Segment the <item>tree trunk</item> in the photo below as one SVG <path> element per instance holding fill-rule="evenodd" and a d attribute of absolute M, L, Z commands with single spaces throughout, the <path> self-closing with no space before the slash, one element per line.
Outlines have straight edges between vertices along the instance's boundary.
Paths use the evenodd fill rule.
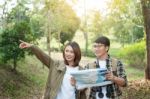
<path fill-rule="evenodd" d="M 51 15 L 50 17 L 51 13 L 50 9 L 47 10 L 47 11 L 47 16 L 46 17 L 48 22 L 46 24 L 46 28 L 47 32 L 46 30 L 47 36 L 47 48 L 49 56 L 50 58 L 51 56 L 51 50 L 50 46 L 51 36 L 51 24 L 50 26 L 51 22 Z M 45 89 L 44 98 L 42 99 L 49 99 L 50 93 L 50 87 L 47 91 L 47 89 Z M 49 76 L 48 77 L 51 77 L 51 74 L 52 70 L 50 65 L 51 61 L 50 59 L 49 62 Z M 51 0 L 47 1 L 48 2 L 50 3 L 50 1 Z M 49 8 L 48 5 L 44 4 L 48 7 Z M 45 0 L 45 4 L 46 3 L 46 0 Z M 51 78 L 47 78 L 49 79 Z M 50 80 L 48 80 L 48 81 L 49 81 Z M 46 86 L 47 86 L 47 85 L 46 84 Z"/>
<path fill-rule="evenodd" d="M 85 20 L 84 27 L 84 31 L 83 32 L 85 40 L 85 51 L 84 55 L 87 56 L 88 50 L 88 39 L 87 26 L 87 22 L 86 9 L 86 0 L 84 0 L 84 12 L 85 16 L 84 14 L 85 19 L 84 22 Z"/>
<path fill-rule="evenodd" d="M 50 23 L 51 22 L 47 23 L 47 48 L 49 57 L 51 57 L 51 50 L 50 46 L 51 36 L 51 30 Z M 48 14 L 47 19 L 48 20 L 50 21 L 51 19 L 50 14 L 50 10 L 48 10 L 47 14 L 48 12 L 47 16 Z M 49 60 L 49 65 L 50 65 L 50 61 Z M 50 67 L 50 66 L 49 66 L 49 67 Z"/>
<path fill-rule="evenodd" d="M 58 31 L 58 35 L 59 47 L 59 51 L 62 51 L 61 46 L 61 40 L 60 35 L 61 31 Z"/>
<path fill-rule="evenodd" d="M 84 55 L 87 56 L 88 50 L 88 35 L 84 30 L 84 34 L 83 32 L 84 36 L 85 42 L 85 51 Z"/>
<path fill-rule="evenodd" d="M 15 59 L 14 57 L 13 69 L 11 70 L 16 71 L 17 63 L 16 57 Z"/>
<path fill-rule="evenodd" d="M 48 31 L 47 38 L 47 48 L 49 56 L 50 56 L 51 53 L 50 48 L 50 33 Z M 48 30 L 49 30 L 49 29 L 48 28 Z"/>
<path fill-rule="evenodd" d="M 141 0 L 142 7 L 144 20 L 145 25 L 146 37 L 146 43 L 147 57 L 147 65 L 145 71 L 145 78 L 148 80 L 150 80 L 150 4 L 149 0 Z"/>
<path fill-rule="evenodd" d="M 1 26 L 2 24 L 2 29 L 5 29 L 6 27 L 6 23 L 7 11 L 8 13 L 6 6 L 7 8 L 7 1 L 5 1 L 5 3 L 1 6 L 3 6 L 2 9 L 1 22 L 2 20 Z"/>

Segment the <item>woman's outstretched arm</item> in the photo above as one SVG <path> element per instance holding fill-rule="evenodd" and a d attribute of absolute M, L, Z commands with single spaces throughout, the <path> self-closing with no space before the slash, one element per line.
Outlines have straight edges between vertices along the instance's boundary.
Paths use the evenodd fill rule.
<path fill-rule="evenodd" d="M 54 61 L 45 53 L 39 48 L 36 46 L 32 44 L 25 42 L 21 40 L 20 39 L 21 44 L 20 42 L 19 48 L 24 49 L 24 48 L 28 48 L 31 49 L 32 53 L 35 54 L 36 57 L 44 64 L 49 68 L 51 63 L 52 65 Z"/>

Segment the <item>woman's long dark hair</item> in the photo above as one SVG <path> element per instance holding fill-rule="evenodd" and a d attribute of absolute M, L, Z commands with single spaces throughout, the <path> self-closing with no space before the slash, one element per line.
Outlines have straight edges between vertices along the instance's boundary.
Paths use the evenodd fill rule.
<path fill-rule="evenodd" d="M 73 66 L 76 66 L 74 67 L 79 66 L 79 63 L 81 59 L 81 51 L 79 46 L 78 43 L 74 42 L 70 42 L 66 44 L 63 51 L 63 55 L 64 61 L 66 65 L 69 65 L 68 62 L 65 57 L 65 49 L 67 46 L 71 46 L 73 50 L 75 55 L 74 64 Z"/>

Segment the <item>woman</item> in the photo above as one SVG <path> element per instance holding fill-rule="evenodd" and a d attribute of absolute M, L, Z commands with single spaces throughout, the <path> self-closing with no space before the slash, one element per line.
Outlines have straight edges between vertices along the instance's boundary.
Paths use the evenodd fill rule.
<path fill-rule="evenodd" d="M 81 59 L 81 53 L 79 45 L 75 42 L 70 42 L 67 44 L 66 45 L 63 52 L 63 57 L 64 61 L 58 61 L 54 60 L 42 51 L 37 47 L 32 44 L 22 41 L 21 42 L 19 46 L 22 49 L 26 48 L 30 48 L 32 52 L 33 53 L 35 54 L 37 58 L 49 68 L 49 74 L 46 86 L 45 94 L 44 95 L 44 99 L 86 99 L 84 94 L 80 91 L 76 90 L 75 85 L 75 83 L 73 79 L 70 74 L 71 71 L 76 71 L 82 69 L 79 65 L 79 63 Z"/>

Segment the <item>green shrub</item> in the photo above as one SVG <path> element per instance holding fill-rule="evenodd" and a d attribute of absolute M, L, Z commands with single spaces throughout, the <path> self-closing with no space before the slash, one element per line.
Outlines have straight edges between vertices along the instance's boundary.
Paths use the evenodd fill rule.
<path fill-rule="evenodd" d="M 87 50 L 87 54 L 84 49 L 81 49 L 81 52 L 83 56 L 92 57 L 96 57 L 92 50 Z"/>
<path fill-rule="evenodd" d="M 146 42 L 142 41 L 137 43 L 124 47 L 126 48 L 122 48 L 119 52 L 118 57 L 125 60 L 126 63 L 130 66 L 132 66 L 138 68 L 143 69 L 146 63 L 146 56 L 145 58 L 146 54 L 145 43 Z"/>

